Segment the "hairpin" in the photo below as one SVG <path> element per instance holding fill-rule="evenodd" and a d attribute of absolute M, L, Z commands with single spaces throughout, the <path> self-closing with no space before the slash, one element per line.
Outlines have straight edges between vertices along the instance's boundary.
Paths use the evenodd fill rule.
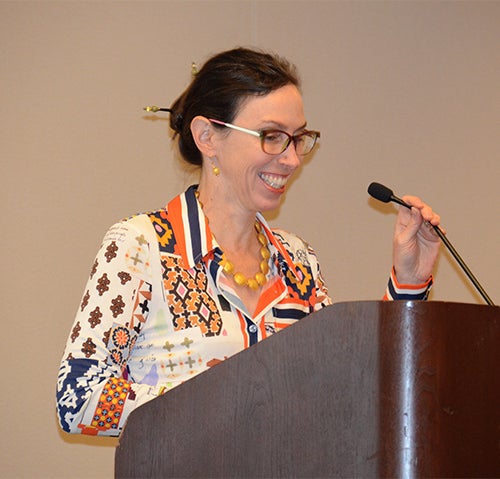
<path fill-rule="evenodd" d="M 147 106 L 143 108 L 146 111 L 155 113 L 159 111 L 163 111 L 173 113 L 173 111 L 169 108 L 158 107 L 158 106 L 153 105 L 151 106 Z"/>
<path fill-rule="evenodd" d="M 192 62 L 191 69 L 191 74 L 193 78 L 197 75 L 199 71 L 198 68 L 197 64 L 194 62 Z"/>

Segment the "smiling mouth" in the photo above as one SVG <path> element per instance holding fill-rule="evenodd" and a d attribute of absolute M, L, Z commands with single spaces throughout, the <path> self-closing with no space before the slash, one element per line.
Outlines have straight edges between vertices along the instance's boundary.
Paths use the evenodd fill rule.
<path fill-rule="evenodd" d="M 277 190 L 281 190 L 285 187 L 289 177 L 288 176 L 268 174 L 266 173 L 260 173 L 259 176 L 267 186 Z"/>

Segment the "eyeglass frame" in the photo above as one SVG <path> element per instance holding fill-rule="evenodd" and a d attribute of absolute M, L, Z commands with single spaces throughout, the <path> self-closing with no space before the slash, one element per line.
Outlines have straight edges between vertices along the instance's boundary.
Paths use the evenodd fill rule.
<path fill-rule="evenodd" d="M 264 153 L 271 155 L 276 155 L 281 154 L 286 151 L 289 146 L 293 142 L 295 149 L 299 138 L 309 134 L 314 134 L 314 141 L 310 150 L 306 153 L 296 153 L 300 156 L 305 156 L 312 152 L 318 138 L 320 138 L 320 132 L 313 130 L 306 130 L 296 135 L 291 135 L 287 132 L 279 129 L 266 129 L 259 131 L 249 129 L 215 119 L 208 119 L 210 122 L 232 129 L 258 137 L 261 139 L 261 148 Z M 285 134 L 289 139 L 283 144 L 282 150 L 278 153 L 268 153 L 264 148 L 264 141 L 267 133 L 277 132 Z"/>

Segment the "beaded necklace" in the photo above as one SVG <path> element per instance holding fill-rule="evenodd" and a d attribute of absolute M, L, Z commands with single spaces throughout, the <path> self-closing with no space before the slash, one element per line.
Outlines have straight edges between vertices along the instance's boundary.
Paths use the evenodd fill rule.
<path fill-rule="evenodd" d="M 270 252 L 268 246 L 268 241 L 266 236 L 262 231 L 262 225 L 255 219 L 254 227 L 257 239 L 260 245 L 260 252 L 261 260 L 259 266 L 259 270 L 253 277 L 247 278 L 243 273 L 236 271 L 234 265 L 226 256 L 224 252 L 218 264 L 223 268 L 224 273 L 232 276 L 234 281 L 238 286 L 247 287 L 253 290 L 256 290 L 267 282 L 267 278 L 266 276 L 269 271 L 269 264 Z M 203 205 L 199 198 L 199 193 L 197 190 L 195 195 L 203 210 Z"/>

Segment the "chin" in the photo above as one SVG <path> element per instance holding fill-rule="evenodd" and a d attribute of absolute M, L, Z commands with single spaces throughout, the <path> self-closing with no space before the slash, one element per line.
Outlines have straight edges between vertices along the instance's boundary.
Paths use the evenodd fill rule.
<path fill-rule="evenodd" d="M 278 208 L 281 204 L 281 195 L 275 199 L 271 200 L 269 200 L 261 201 L 257 203 L 259 212 L 265 212 L 274 210 Z"/>
<path fill-rule="evenodd" d="M 254 196 L 255 200 L 255 204 L 257 208 L 257 211 L 263 212 L 270 211 L 277 209 L 281 204 L 284 192 L 285 194 L 286 187 L 284 186 L 278 189 L 272 187 L 264 183 L 255 190 L 254 191 L 258 194 Z"/>

